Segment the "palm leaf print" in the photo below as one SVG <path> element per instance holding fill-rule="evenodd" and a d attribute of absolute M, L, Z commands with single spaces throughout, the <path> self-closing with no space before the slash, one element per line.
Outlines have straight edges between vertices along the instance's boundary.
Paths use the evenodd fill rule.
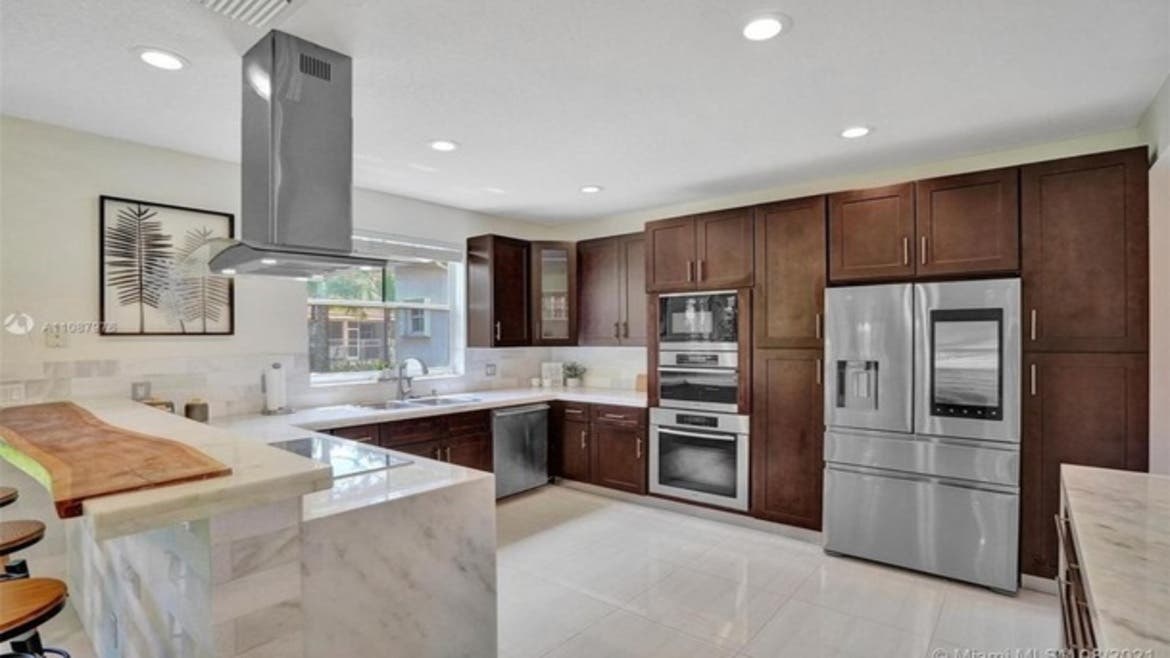
<path fill-rule="evenodd" d="M 119 305 L 125 306 L 139 305 L 139 331 L 145 331 L 145 307 L 159 308 L 165 291 L 172 258 L 170 236 L 163 233 L 161 222 L 156 219 L 157 210 L 142 204 L 125 205 L 118 210 L 114 224 L 106 228 L 105 241 L 105 252 L 108 272 L 107 286 L 115 290 Z"/>
<path fill-rule="evenodd" d="M 209 274 L 201 276 L 184 277 L 178 280 L 178 297 L 182 320 L 186 322 L 202 322 L 202 332 L 207 333 L 207 324 L 219 321 L 228 308 L 230 295 L 229 278 Z M 176 255 L 176 261 L 180 263 L 216 237 L 209 227 L 198 227 L 187 231 Z"/>

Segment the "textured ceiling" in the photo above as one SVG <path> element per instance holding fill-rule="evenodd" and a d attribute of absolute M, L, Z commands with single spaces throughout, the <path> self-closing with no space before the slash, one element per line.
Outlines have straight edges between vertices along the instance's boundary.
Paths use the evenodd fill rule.
<path fill-rule="evenodd" d="M 355 57 L 355 180 L 359 185 L 475 210 L 554 223 L 738 194 L 828 175 L 852 173 L 1132 127 L 1169 71 L 1167 0 L 899 0 L 887 2 L 864 0 L 557 0 L 299 0 L 274 25 Z M 0 7 L 0 110 L 6 113 L 208 156 L 239 159 L 239 55 L 263 34 L 184 0 L 4 0 Z M 738 34 L 745 19 L 763 8 L 782 10 L 795 20 L 792 31 L 770 42 L 750 43 Z M 180 52 L 192 65 L 176 74 L 143 66 L 129 50 L 136 45 L 157 45 Z M 870 138 L 846 142 L 837 136 L 841 128 L 858 122 L 876 127 Z M 435 138 L 453 139 L 463 146 L 454 153 L 434 153 L 426 143 Z M 605 186 L 602 194 L 579 194 L 584 183 Z"/>

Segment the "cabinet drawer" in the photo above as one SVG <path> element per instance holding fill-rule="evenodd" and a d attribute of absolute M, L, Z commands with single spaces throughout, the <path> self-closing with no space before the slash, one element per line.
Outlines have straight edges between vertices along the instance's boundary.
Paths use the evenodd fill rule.
<path fill-rule="evenodd" d="M 592 419 L 596 422 L 626 425 L 641 425 L 645 423 L 645 409 L 612 405 L 592 405 Z"/>
<path fill-rule="evenodd" d="M 446 423 L 444 417 L 431 417 L 383 423 L 380 429 L 379 438 L 380 445 L 387 447 L 442 438 L 446 430 Z"/>
<path fill-rule="evenodd" d="M 380 426 L 377 424 L 366 424 L 357 426 L 338 428 L 328 431 L 332 435 L 364 443 L 378 444 L 379 438 Z"/>
<path fill-rule="evenodd" d="M 486 410 L 453 414 L 446 417 L 447 423 L 447 431 L 450 435 L 455 436 L 478 433 L 490 433 L 490 412 Z"/>
<path fill-rule="evenodd" d="M 564 417 L 565 421 L 582 422 L 588 422 L 591 414 L 590 405 L 586 403 L 570 402 L 562 402 Z"/>

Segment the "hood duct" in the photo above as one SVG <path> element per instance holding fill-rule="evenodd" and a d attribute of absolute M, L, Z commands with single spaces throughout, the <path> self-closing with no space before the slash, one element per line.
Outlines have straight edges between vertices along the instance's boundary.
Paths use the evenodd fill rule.
<path fill-rule="evenodd" d="M 243 56 L 241 240 L 218 240 L 204 261 L 211 272 L 302 278 L 360 266 L 383 266 L 382 260 L 352 256 L 352 58 L 274 29 Z"/>

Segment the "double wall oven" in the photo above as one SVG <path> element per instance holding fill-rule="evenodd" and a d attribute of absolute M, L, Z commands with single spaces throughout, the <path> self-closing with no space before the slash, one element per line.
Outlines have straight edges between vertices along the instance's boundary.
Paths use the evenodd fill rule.
<path fill-rule="evenodd" d="M 739 333 L 743 301 L 737 291 L 667 294 L 658 298 L 658 394 L 660 407 L 651 410 L 650 492 L 745 511 L 748 506 L 748 416 L 738 415 L 741 392 Z"/>

